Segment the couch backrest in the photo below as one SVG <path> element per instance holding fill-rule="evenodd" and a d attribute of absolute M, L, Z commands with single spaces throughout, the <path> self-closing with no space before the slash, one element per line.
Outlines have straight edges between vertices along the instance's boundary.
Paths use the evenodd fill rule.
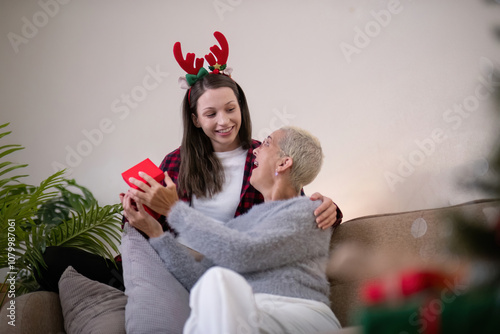
<path fill-rule="evenodd" d="M 453 232 L 448 222 L 454 213 L 463 213 L 479 223 L 489 223 L 500 216 L 500 200 L 482 200 L 445 208 L 424 210 L 409 212 L 362 217 L 345 222 L 333 233 L 331 244 L 332 254 L 328 272 L 331 286 L 330 293 L 331 307 L 343 326 L 352 325 L 352 318 L 360 305 L 358 290 L 359 286 L 365 281 L 379 276 L 388 271 L 417 263 L 435 262 L 443 261 L 449 264 L 452 254 L 448 252 L 445 246 L 445 238 L 451 236 Z M 360 247 L 345 248 L 350 243 L 356 243 L 363 246 L 364 250 L 355 255 L 350 253 L 339 258 L 336 253 L 349 249 L 356 250 Z M 354 275 L 345 273 L 341 271 L 355 271 Z M 374 263 L 373 259 L 385 259 L 380 262 Z M 338 265 L 343 259 L 347 260 L 344 264 Z M 367 257 L 360 259 L 363 255 Z"/>

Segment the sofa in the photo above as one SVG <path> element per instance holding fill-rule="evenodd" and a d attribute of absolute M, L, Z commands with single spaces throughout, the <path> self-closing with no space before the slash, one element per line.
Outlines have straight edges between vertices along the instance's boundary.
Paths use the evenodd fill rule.
<path fill-rule="evenodd" d="M 488 199 L 475 201 L 448 207 L 399 213 L 382 214 L 362 217 L 343 222 L 334 232 L 331 241 L 331 255 L 327 270 L 331 285 L 330 293 L 331 307 L 344 328 L 334 333 L 362 333 L 362 325 L 356 322 L 356 315 L 363 306 L 359 294 L 359 288 L 365 282 L 409 266 L 421 266 L 427 263 L 449 265 L 455 260 L 446 247 L 446 238 L 453 237 L 453 232 L 447 222 L 453 214 L 460 213 L 479 223 L 488 223 L 500 217 L 500 200 Z M 56 293 L 39 291 L 16 297 L 16 327 L 7 324 L 8 309 L 3 305 L 0 315 L 0 333 L 65 333 L 64 321 L 59 297 Z"/>

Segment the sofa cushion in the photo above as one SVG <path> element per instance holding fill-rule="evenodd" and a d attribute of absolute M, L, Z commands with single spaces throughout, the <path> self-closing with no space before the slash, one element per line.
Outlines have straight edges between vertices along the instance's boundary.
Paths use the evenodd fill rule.
<path fill-rule="evenodd" d="M 45 291 L 39 291 L 22 295 L 15 298 L 15 327 L 7 323 L 13 319 L 8 317 L 11 313 L 7 308 L 10 304 L 10 300 L 6 297 L 6 302 L 2 307 L 0 314 L 0 333 L 14 333 L 18 334 L 41 333 L 64 333 L 64 327 L 59 298 L 57 293 Z"/>
<path fill-rule="evenodd" d="M 70 266 L 64 272 L 59 282 L 59 293 L 64 322 L 65 331 L 69 334 L 78 333 L 97 333 L 118 334 L 125 333 L 125 306 L 128 299 L 123 292 L 117 289 L 107 285 L 90 279 L 78 273 L 75 269 Z"/>
<path fill-rule="evenodd" d="M 173 276 L 167 269 L 160 257 L 144 237 L 127 223 L 125 226 L 120 247 L 122 258 L 125 292 L 129 298 L 126 307 L 126 328 L 128 333 L 181 333 L 185 322 L 190 315 L 189 298 L 189 293 Z"/>

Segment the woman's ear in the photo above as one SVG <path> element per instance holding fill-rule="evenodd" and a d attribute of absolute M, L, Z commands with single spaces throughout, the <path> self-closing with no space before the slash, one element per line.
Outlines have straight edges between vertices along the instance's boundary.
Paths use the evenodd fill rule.
<path fill-rule="evenodd" d="M 191 116 L 193 123 L 195 126 L 195 127 L 199 128 L 202 126 L 199 124 L 198 117 L 193 113 L 192 112 Z"/>
<path fill-rule="evenodd" d="M 290 157 L 286 156 L 286 157 L 281 158 L 281 160 L 278 164 L 277 171 L 282 172 L 283 172 L 291 168 L 293 164 L 293 159 Z"/>

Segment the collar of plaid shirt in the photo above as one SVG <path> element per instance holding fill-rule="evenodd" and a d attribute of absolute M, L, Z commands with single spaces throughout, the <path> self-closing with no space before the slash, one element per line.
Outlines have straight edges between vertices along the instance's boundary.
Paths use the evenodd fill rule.
<path fill-rule="evenodd" d="M 263 196 L 254 187 L 250 185 L 250 178 L 254 165 L 255 155 L 254 157 L 253 150 L 262 144 L 258 141 L 252 140 L 251 146 L 248 150 L 245 165 L 242 187 L 240 195 L 240 202 L 235 213 L 235 217 L 245 213 L 254 205 L 264 202 Z M 166 156 L 160 166 L 163 171 L 167 171 L 172 180 L 177 184 L 181 159 L 180 148 L 178 148 Z M 180 200 L 191 203 L 191 196 L 185 195 Z"/>

